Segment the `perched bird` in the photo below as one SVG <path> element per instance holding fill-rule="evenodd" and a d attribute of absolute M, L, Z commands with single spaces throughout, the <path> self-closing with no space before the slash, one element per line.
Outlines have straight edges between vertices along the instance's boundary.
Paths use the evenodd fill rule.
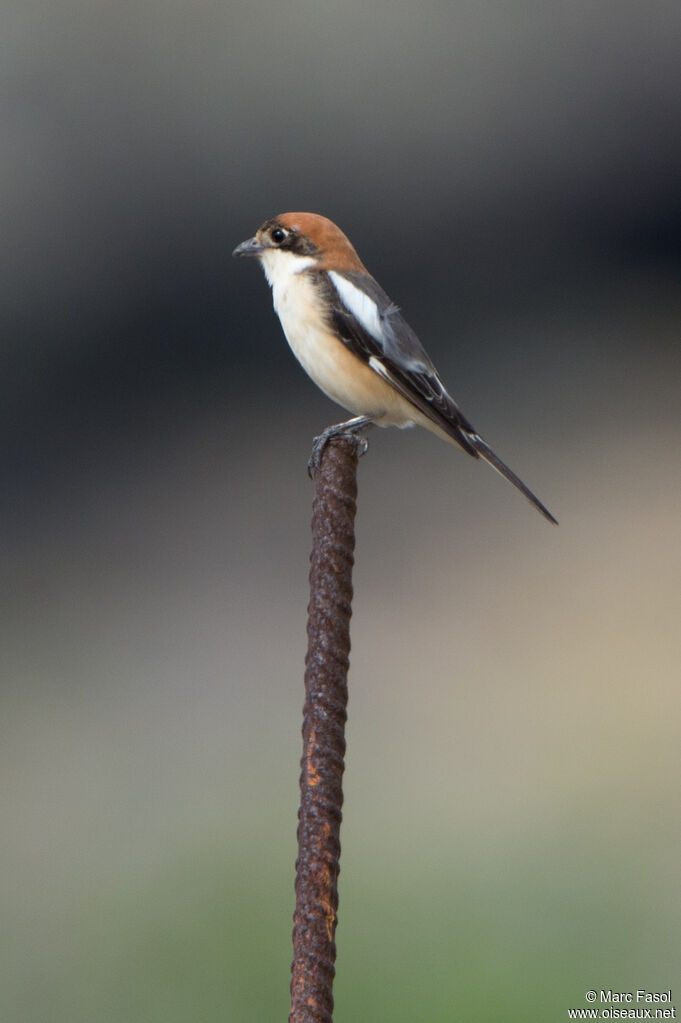
<path fill-rule="evenodd" d="M 557 520 L 516 475 L 494 454 L 450 397 L 436 369 L 419 340 L 398 309 L 367 270 L 348 238 L 332 221 L 315 213 L 284 213 L 266 221 L 251 238 L 238 245 L 232 255 L 258 258 L 272 289 L 274 306 L 290 347 L 306 372 L 327 396 L 355 415 L 351 420 L 328 428 L 317 440 L 317 456 L 330 436 L 343 432 L 359 432 L 371 425 L 406 427 L 421 425 L 476 458 L 481 457 L 519 490 L 551 523 Z"/>

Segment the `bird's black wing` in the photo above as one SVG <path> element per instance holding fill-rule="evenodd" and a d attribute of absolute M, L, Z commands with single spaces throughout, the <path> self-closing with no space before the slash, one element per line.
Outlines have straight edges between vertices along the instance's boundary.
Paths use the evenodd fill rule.
<path fill-rule="evenodd" d="M 326 272 L 320 275 L 326 306 L 333 325 L 346 346 L 375 372 L 386 380 L 413 405 L 448 434 L 473 457 L 478 457 L 478 452 L 466 435 L 476 433 L 446 390 L 434 366 L 417 336 L 394 304 L 374 279 L 366 274 Z"/>
<path fill-rule="evenodd" d="M 395 305 L 372 277 L 364 273 L 319 271 L 317 277 L 332 325 L 347 347 L 473 457 L 481 457 L 514 486 L 551 522 L 556 523 L 556 519 L 523 482 L 492 450 L 462 413 L 445 388 L 433 364 L 418 338 Z"/>

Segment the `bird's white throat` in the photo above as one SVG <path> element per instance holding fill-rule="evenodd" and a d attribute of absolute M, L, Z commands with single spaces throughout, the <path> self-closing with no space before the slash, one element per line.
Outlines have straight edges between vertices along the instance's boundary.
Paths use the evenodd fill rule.
<path fill-rule="evenodd" d="M 261 264 L 268 282 L 274 291 L 286 287 L 292 278 L 316 265 L 317 260 L 310 256 L 303 256 L 295 253 L 274 249 L 265 249 L 260 256 Z"/>

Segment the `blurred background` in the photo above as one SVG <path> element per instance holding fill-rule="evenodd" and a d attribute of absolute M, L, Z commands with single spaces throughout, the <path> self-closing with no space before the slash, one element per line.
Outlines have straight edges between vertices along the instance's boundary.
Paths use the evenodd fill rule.
<path fill-rule="evenodd" d="M 419 334 L 469 419 L 561 520 L 553 529 L 493 472 L 422 432 L 375 431 L 361 464 L 336 997 L 337 1020 L 563 1020 L 589 989 L 678 989 L 680 928 L 679 694 L 681 198 L 681 9 L 676 0 L 367 3 L 123 2 L 25 0 L 3 11 L 1 250 L 2 823 L 0 1016 L 9 1023 L 257 1021 L 287 1017 L 311 490 L 305 467 L 313 435 L 342 415 L 305 377 L 285 345 L 259 268 L 230 260 L 231 249 L 277 211 L 316 210 L 338 221 Z"/>

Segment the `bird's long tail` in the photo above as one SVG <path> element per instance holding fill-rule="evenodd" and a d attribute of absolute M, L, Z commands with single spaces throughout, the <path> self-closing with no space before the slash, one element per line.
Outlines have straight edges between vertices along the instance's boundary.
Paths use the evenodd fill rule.
<path fill-rule="evenodd" d="M 485 442 L 475 433 L 465 432 L 466 439 L 477 453 L 481 457 L 502 476 L 518 489 L 535 508 L 549 521 L 557 525 L 557 520 L 511 469 L 504 463 L 498 457 Z"/>

